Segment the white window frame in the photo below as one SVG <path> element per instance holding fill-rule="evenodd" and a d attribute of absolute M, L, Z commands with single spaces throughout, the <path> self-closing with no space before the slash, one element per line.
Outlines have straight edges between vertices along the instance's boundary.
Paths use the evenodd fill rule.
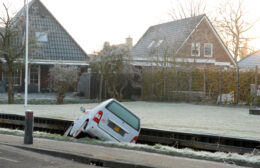
<path fill-rule="evenodd" d="M 37 66 L 31 66 L 30 69 L 30 79 L 29 77 L 30 81 L 29 83 L 31 84 L 35 84 L 38 85 L 39 81 L 38 82 L 39 78 L 39 67 Z M 36 73 L 35 74 L 37 73 L 37 79 L 35 79 L 32 81 L 31 77 L 32 79 L 32 73 Z M 34 72 L 32 72 L 32 68 L 33 70 L 35 68 L 36 71 Z M 34 83 L 34 80 L 37 80 L 37 83 Z"/>
<path fill-rule="evenodd" d="M 193 56 L 193 57 L 199 57 L 200 56 L 200 43 L 191 43 L 191 56 Z M 198 50 L 198 54 L 197 55 L 193 54 L 193 52 L 192 51 L 195 50 L 195 49 Z M 194 48 L 194 45 L 195 45 L 195 48 Z M 197 49 L 196 49 L 197 48 Z"/>
<path fill-rule="evenodd" d="M 212 57 L 213 55 L 213 44 L 211 43 L 204 43 L 204 57 Z M 206 55 L 205 53 L 207 44 L 209 46 L 210 46 L 211 51 L 210 55 Z"/>
<path fill-rule="evenodd" d="M 35 32 L 35 36 L 38 42 L 48 42 L 48 37 L 47 32 Z"/>

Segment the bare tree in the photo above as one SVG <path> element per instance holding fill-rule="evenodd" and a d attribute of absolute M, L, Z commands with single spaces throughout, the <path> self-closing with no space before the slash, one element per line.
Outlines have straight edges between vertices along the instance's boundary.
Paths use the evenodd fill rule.
<path fill-rule="evenodd" d="M 20 59 L 24 52 L 24 47 L 21 42 L 19 44 L 19 38 L 17 37 L 21 36 L 21 29 L 22 27 L 17 24 L 17 23 L 20 18 L 19 17 L 13 18 L 10 15 L 10 13 L 8 7 L 4 4 L 3 3 L 3 7 L 5 11 L 5 15 L 4 16 L 0 16 L 0 56 L 2 64 L 6 64 L 7 68 L 3 69 L 5 70 L 7 74 L 8 84 L 8 103 L 10 104 L 14 103 L 14 90 L 13 86 L 14 82 L 13 77 L 13 73 L 15 69 L 19 68 L 18 63 L 14 64 L 15 60 L 16 61 Z"/>
<path fill-rule="evenodd" d="M 234 1 L 237 3 L 232 3 L 232 1 L 225 1 L 225 3 L 220 5 L 217 10 L 217 14 L 215 19 L 214 20 L 214 24 L 221 36 L 224 42 L 231 52 L 236 62 L 240 57 L 240 60 L 243 56 L 243 52 L 242 51 L 245 46 L 244 44 L 253 39 L 251 38 L 246 36 L 246 34 L 255 24 L 259 19 L 253 22 L 248 22 L 246 17 L 248 13 L 245 8 L 243 0 Z M 246 49 L 250 49 L 247 46 Z"/>
<path fill-rule="evenodd" d="M 135 73 L 134 66 L 130 65 L 128 55 L 129 51 L 129 47 L 126 45 L 110 45 L 109 43 L 105 43 L 103 49 L 98 53 L 97 57 L 93 63 L 92 62 L 92 66 L 94 69 L 99 75 L 100 80 L 99 93 L 99 99 L 101 100 L 103 84 L 104 80 L 106 84 L 106 89 L 110 96 L 120 100 L 123 98 L 123 92 L 127 85 L 134 81 L 133 80 Z"/>
<path fill-rule="evenodd" d="M 168 13 L 171 16 L 172 20 L 177 20 L 186 18 L 200 15 L 205 13 L 206 5 L 206 4 L 205 0 L 181 0 L 183 1 L 178 1 L 177 5 L 173 7 L 172 8 Z"/>
<path fill-rule="evenodd" d="M 79 71 L 77 67 L 71 66 L 54 65 L 54 67 L 50 69 L 50 75 L 54 80 L 54 90 L 56 93 L 57 104 L 63 104 L 66 92 L 70 86 L 72 86 L 77 82 L 78 78 Z"/>
<path fill-rule="evenodd" d="M 106 72 L 108 60 L 107 54 L 108 54 L 110 50 L 110 46 L 108 42 L 105 42 L 103 48 L 98 54 L 98 55 L 93 58 L 93 60 L 91 60 L 91 68 L 98 73 L 99 77 L 99 94 L 98 98 L 100 102 L 102 99 L 103 84 L 104 80 L 104 76 Z"/>

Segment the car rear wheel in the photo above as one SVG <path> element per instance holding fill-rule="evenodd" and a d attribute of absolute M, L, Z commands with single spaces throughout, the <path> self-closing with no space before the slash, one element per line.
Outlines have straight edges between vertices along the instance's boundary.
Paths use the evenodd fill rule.
<path fill-rule="evenodd" d="M 79 133 L 82 133 L 86 128 L 88 124 L 88 120 L 86 120 L 79 129 L 74 132 L 73 137 L 76 138 L 81 134 Z"/>

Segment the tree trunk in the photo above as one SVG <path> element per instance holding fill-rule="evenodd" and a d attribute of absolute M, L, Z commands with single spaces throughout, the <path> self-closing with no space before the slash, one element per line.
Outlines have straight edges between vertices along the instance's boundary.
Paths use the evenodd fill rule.
<path fill-rule="evenodd" d="M 8 70 L 7 72 L 8 82 L 8 104 L 13 104 L 14 102 L 14 94 L 13 81 L 13 77 L 12 70 Z"/>

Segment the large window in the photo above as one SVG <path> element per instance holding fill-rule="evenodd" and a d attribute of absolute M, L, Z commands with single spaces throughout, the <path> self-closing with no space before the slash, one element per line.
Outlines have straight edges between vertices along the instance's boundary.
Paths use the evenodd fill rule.
<path fill-rule="evenodd" d="M 30 84 L 34 84 L 38 85 L 38 77 L 39 73 L 38 75 L 39 68 L 36 66 L 31 66 L 30 69 Z"/>
<path fill-rule="evenodd" d="M 48 37 L 46 32 L 35 32 L 35 35 L 38 42 L 47 42 L 48 41 Z"/>
<path fill-rule="evenodd" d="M 211 43 L 205 43 L 204 46 L 204 56 L 207 57 L 212 57 L 212 50 L 213 52 L 212 48 L 213 48 Z"/>
<path fill-rule="evenodd" d="M 109 104 L 106 108 L 113 113 L 118 117 L 134 128 L 134 129 L 139 130 L 140 125 L 140 121 L 139 120 L 136 116 L 126 109 L 119 104 L 113 101 L 113 102 Z"/>
<path fill-rule="evenodd" d="M 200 43 L 192 43 L 191 48 L 191 56 L 200 56 Z"/>

